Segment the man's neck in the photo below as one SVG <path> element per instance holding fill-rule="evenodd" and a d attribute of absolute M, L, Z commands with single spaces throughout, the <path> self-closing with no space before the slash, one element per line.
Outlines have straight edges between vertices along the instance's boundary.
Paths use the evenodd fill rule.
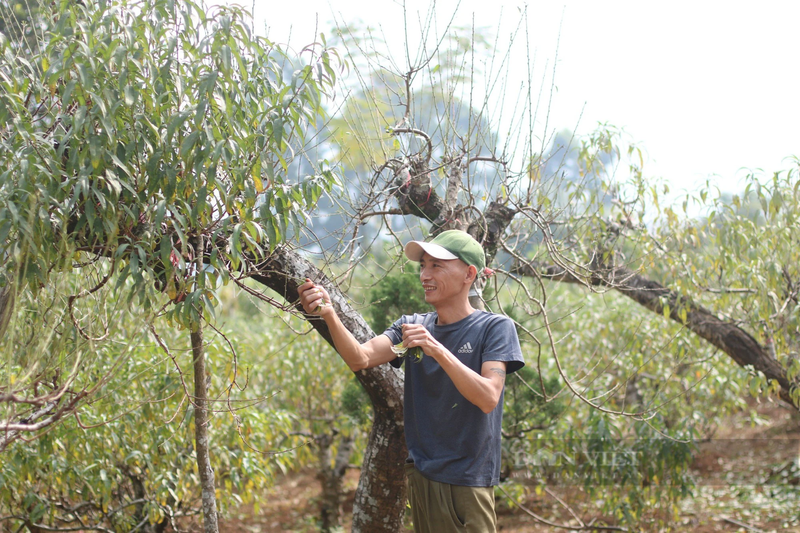
<path fill-rule="evenodd" d="M 476 310 L 469 304 L 468 300 L 451 305 L 449 305 L 436 307 L 437 317 L 437 325 L 448 325 L 459 321 L 471 315 Z"/>

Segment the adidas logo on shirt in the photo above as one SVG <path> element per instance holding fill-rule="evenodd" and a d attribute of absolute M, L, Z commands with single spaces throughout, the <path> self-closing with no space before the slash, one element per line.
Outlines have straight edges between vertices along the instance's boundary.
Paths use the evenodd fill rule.
<path fill-rule="evenodd" d="M 473 349 L 469 341 L 467 343 L 460 348 L 459 347 L 458 353 L 472 353 Z"/>

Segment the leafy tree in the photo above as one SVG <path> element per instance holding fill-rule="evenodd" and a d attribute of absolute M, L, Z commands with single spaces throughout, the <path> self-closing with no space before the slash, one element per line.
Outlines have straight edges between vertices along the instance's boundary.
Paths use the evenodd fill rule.
<path fill-rule="evenodd" d="M 27 442 L 20 439 L 5 449 L 0 467 L 0 527 L 14 532 L 23 525 L 33 532 L 45 527 L 57 530 L 82 529 L 154 532 L 186 529 L 188 524 L 196 522 L 202 507 L 200 483 L 192 443 L 194 432 L 193 409 L 186 392 L 188 377 L 141 328 L 141 316 L 119 317 L 128 333 L 100 346 L 100 358 L 83 371 L 94 376 L 120 361 L 107 382 L 70 417 Z M 249 366 L 250 389 L 264 393 L 237 394 L 214 403 L 209 425 L 214 453 L 210 458 L 215 474 L 220 512 L 234 512 L 243 504 L 256 504 L 260 491 L 270 486 L 276 472 L 294 467 L 299 459 L 289 454 L 275 454 L 283 436 L 292 429 L 292 417 L 273 402 L 271 389 L 262 389 L 254 356 L 288 340 L 290 332 L 258 330 L 258 335 L 242 335 L 235 341 L 243 376 Z M 224 342 L 210 342 L 207 347 L 211 391 L 226 391 L 232 373 L 230 347 Z M 160 334 L 178 360 L 191 349 L 186 333 L 168 328 Z M 221 331 L 247 331 L 244 316 L 226 315 L 227 327 L 217 324 Z M 119 357 L 118 350 L 136 356 Z"/>
<path fill-rule="evenodd" d="M 364 411 L 369 402 L 347 369 L 330 363 L 335 355 L 318 336 L 299 335 L 287 342 L 280 352 L 264 363 L 265 383 L 258 388 L 280 391 L 270 402 L 292 416 L 292 426 L 286 430 L 283 447 L 294 450 L 302 462 L 314 465 L 321 488 L 318 522 L 320 531 L 329 532 L 341 527 L 344 475 L 361 452 L 364 429 L 368 427 L 369 413 Z M 293 327 L 303 327 L 299 320 L 294 320 Z"/>
<path fill-rule="evenodd" d="M 404 314 L 420 313 L 431 309 L 425 300 L 421 287 L 418 274 L 413 272 L 404 272 L 398 274 L 385 276 L 370 292 L 370 302 L 369 313 L 371 317 L 371 325 L 375 332 L 383 332 L 391 325 L 394 320 Z"/>
<path fill-rule="evenodd" d="M 217 531 L 214 472 L 209 457 L 207 374 L 203 325 L 213 317 L 217 287 L 302 229 L 304 214 L 335 181 L 327 169 L 308 179 L 290 180 L 286 174 L 294 143 L 302 143 L 306 126 L 317 121 L 323 96 L 335 77 L 330 50 L 314 50 L 309 64 L 285 78 L 280 49 L 250 33 L 244 10 L 224 7 L 210 10 L 198 3 L 159 1 L 60 2 L 47 32 L 48 40 L 28 61 L 7 39 L 0 43 L 3 60 L 0 111 L 3 174 L 0 178 L 0 253 L 5 260 L 1 271 L 3 343 L 18 350 L 4 350 L 7 380 L 1 391 L 5 409 L 1 449 L 24 433 L 38 431 L 72 413 L 110 377 L 115 368 L 100 376 L 82 375 L 82 362 L 109 336 L 120 311 L 107 306 L 107 293 L 125 295 L 124 304 L 135 306 L 155 335 L 156 319 L 190 330 L 195 390 L 188 396 L 194 409 L 196 450 L 206 531 Z M 15 302 L 37 302 L 43 294 L 51 308 L 15 306 Z M 41 353 L 42 339 L 51 349 Z M 23 337 L 27 325 L 34 335 Z"/>
<path fill-rule="evenodd" d="M 681 206 L 660 206 L 658 188 L 641 182 L 627 192 L 633 198 L 616 202 L 624 207 L 613 221 L 598 216 L 595 234 L 605 239 L 592 245 L 578 275 L 558 266 L 545 266 L 538 275 L 565 282 L 612 288 L 651 311 L 675 321 L 730 357 L 738 365 L 755 373 L 759 389 L 768 389 L 794 408 L 798 406 L 797 373 L 793 366 L 793 282 L 792 266 L 794 249 L 786 239 L 794 222 L 797 168 L 774 174 L 771 186 L 763 185 L 761 176 L 749 175 L 743 196 L 748 199 L 754 190 L 759 203 L 743 209 L 739 196 L 733 196 L 732 205 L 726 204 L 726 194 L 711 195 L 708 187 L 686 197 L 681 205 L 685 216 L 691 203 L 709 210 L 702 221 L 677 216 Z M 675 288 L 670 288 L 645 276 L 645 270 L 669 280 Z M 657 225 L 652 231 L 636 222 L 656 216 Z M 530 273 L 536 262 L 520 263 L 518 273 Z M 775 351 L 775 338 L 781 343 L 780 356 Z M 724 281 L 734 272 L 732 287 Z M 740 308 L 742 294 L 746 303 Z"/>
<path fill-rule="evenodd" d="M 707 184 L 696 193 L 687 196 L 679 206 L 664 209 L 664 223 L 656 233 L 664 247 L 654 258 L 664 257 L 660 274 L 675 285 L 674 293 L 682 296 L 676 301 L 678 309 L 661 308 L 661 312 L 672 319 L 682 321 L 693 331 L 722 350 L 751 373 L 750 388 L 755 396 L 775 394 L 792 406 L 800 404 L 798 347 L 797 248 L 794 232 L 800 197 L 798 193 L 798 159 L 793 159 L 789 169 L 768 176 L 757 173 L 746 175 L 742 193 L 732 195 Z M 703 207 L 705 216 L 698 220 L 686 220 L 675 212 L 681 208 L 685 213 L 692 204 Z M 709 332 L 708 325 L 695 322 L 703 312 L 719 317 Z"/>

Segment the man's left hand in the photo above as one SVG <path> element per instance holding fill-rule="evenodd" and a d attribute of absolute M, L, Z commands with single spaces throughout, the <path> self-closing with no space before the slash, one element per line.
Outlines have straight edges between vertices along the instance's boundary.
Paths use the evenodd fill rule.
<path fill-rule="evenodd" d="M 402 328 L 403 332 L 403 345 L 407 348 L 420 347 L 425 354 L 438 360 L 438 356 L 442 354 L 445 349 L 431 334 L 423 324 L 403 324 Z"/>

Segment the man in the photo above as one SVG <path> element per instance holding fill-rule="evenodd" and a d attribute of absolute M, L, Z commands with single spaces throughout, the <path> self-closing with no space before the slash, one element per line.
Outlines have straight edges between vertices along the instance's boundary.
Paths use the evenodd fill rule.
<path fill-rule="evenodd" d="M 328 292 L 309 280 L 299 288 L 305 312 L 321 315 L 329 328 L 337 351 L 354 372 L 389 362 L 397 368 L 405 361 L 405 432 L 409 453 L 406 470 L 413 523 L 417 533 L 444 533 L 462 531 L 473 533 L 493 533 L 496 529 L 493 486 L 499 483 L 502 406 L 505 376 L 524 365 L 513 321 L 504 316 L 476 310 L 469 303 L 469 291 L 472 284 L 485 267 L 485 255 L 481 245 L 465 232 L 453 230 L 442 233 L 430 242 L 410 241 L 405 248 L 406 257 L 420 263 L 420 278 L 427 300 L 436 312 L 403 316 L 381 335 L 361 345 L 345 328 L 331 306 Z M 420 358 L 400 357 L 391 349 L 400 342 L 407 349 L 420 347 L 424 355 Z"/>

